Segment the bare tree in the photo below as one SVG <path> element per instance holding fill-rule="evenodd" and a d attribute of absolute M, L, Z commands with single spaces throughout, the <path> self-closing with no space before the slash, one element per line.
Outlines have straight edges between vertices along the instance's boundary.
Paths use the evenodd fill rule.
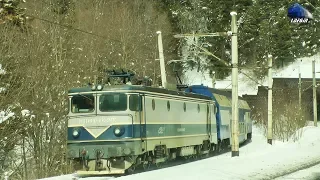
<path fill-rule="evenodd" d="M 169 37 L 172 30 L 166 14 L 158 11 L 155 7 L 155 2 L 150 3 L 146 0 L 123 1 L 119 0 L 109 1 L 96 0 L 92 1 L 83 0 L 76 3 L 72 1 L 48 0 L 39 1 L 35 0 L 29 0 L 23 6 L 27 8 L 26 13 L 30 18 L 24 30 L 10 24 L 1 24 L 0 29 L 0 52 L 1 56 L 0 63 L 8 72 L 0 77 L 0 87 L 5 87 L 6 91 L 0 94 L 0 110 L 8 109 L 16 115 L 0 125 L 0 147 L 5 151 L 0 152 L 0 165 L 9 167 L 15 172 L 10 176 L 15 179 L 30 179 L 41 178 L 65 173 L 66 162 L 64 162 L 66 143 L 66 136 L 65 131 L 67 119 L 67 90 L 72 87 L 81 86 L 92 80 L 94 75 L 98 75 L 106 68 L 128 68 L 136 71 L 138 75 L 158 76 L 159 62 L 154 61 L 157 57 L 157 41 L 155 31 L 160 30 L 164 31 L 165 45 L 166 49 L 170 49 L 172 43 Z M 167 54 L 167 61 L 174 51 L 170 50 Z M 18 159 L 17 163 L 12 163 Z"/>

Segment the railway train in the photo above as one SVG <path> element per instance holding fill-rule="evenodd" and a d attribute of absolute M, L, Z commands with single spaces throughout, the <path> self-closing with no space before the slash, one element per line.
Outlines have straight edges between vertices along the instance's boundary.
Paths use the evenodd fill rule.
<path fill-rule="evenodd" d="M 131 174 L 138 167 L 147 168 L 150 164 L 158 166 L 165 162 L 180 158 L 185 158 L 205 156 L 210 153 L 219 151 L 231 145 L 231 97 L 230 93 L 200 85 L 189 86 L 182 91 L 177 91 L 145 85 L 134 85 L 125 83 L 118 85 L 102 84 L 70 89 L 68 93 L 69 99 L 69 115 L 67 137 L 67 155 L 77 173 L 81 175 Z M 242 143 L 252 138 L 252 122 L 250 118 L 250 109 L 246 101 L 239 97 L 239 142 Z"/>

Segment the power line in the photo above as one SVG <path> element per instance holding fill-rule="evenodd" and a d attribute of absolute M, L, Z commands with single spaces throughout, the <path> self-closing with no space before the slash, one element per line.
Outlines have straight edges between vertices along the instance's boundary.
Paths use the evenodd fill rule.
<path fill-rule="evenodd" d="M 252 78 L 248 75 L 242 71 L 240 69 L 240 72 L 246 76 L 248 78 L 259 85 L 265 88 L 265 89 L 269 89 L 267 88 L 262 84 Z"/>
<path fill-rule="evenodd" d="M 73 30 L 83 33 L 98 37 L 107 39 L 118 42 L 122 42 L 121 41 L 114 39 L 104 36 L 90 32 L 77 28 L 72 27 L 71 25 L 67 25 L 59 23 L 46 19 L 45 19 L 32 15 L 27 14 L 25 15 L 33 18 L 36 19 L 52 24 L 67 28 Z"/>
<path fill-rule="evenodd" d="M 225 89 L 225 90 L 230 86 L 233 84 L 231 83 L 223 89 Z"/>

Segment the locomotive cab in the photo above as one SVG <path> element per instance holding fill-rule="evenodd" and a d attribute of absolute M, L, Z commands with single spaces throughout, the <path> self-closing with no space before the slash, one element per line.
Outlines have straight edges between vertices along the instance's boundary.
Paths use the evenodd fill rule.
<path fill-rule="evenodd" d="M 71 106 L 69 111 L 71 116 L 81 113 L 87 114 L 88 113 L 102 114 L 105 112 L 119 112 L 124 111 L 124 112 L 128 110 L 133 112 L 140 111 L 142 107 L 141 104 L 141 97 L 139 94 L 135 94 L 119 93 L 112 92 L 108 93 L 104 93 L 100 94 L 93 93 L 83 94 L 71 95 L 70 98 L 70 102 Z"/>
<path fill-rule="evenodd" d="M 133 92 L 129 90 L 124 90 L 118 91 L 114 89 L 122 89 L 130 85 L 121 85 L 119 86 L 106 86 L 100 91 L 94 91 L 89 88 L 85 89 L 81 88 L 74 88 L 69 91 L 69 99 L 70 105 L 69 110 L 68 133 L 68 158 L 73 160 L 76 170 L 83 170 L 79 173 L 83 174 L 102 171 L 108 171 L 103 174 L 121 174 L 133 163 L 125 157 L 133 157 L 141 153 L 141 140 L 143 131 L 140 125 L 141 121 L 142 99 L 140 93 Z"/>

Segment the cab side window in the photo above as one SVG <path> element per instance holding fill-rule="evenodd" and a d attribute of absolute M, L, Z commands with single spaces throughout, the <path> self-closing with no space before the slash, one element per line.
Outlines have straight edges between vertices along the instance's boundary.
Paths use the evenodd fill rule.
<path fill-rule="evenodd" d="M 141 111 L 142 109 L 142 100 L 141 96 L 140 96 L 136 94 L 132 94 L 131 96 L 130 94 L 129 101 L 129 109 L 132 111 Z"/>

